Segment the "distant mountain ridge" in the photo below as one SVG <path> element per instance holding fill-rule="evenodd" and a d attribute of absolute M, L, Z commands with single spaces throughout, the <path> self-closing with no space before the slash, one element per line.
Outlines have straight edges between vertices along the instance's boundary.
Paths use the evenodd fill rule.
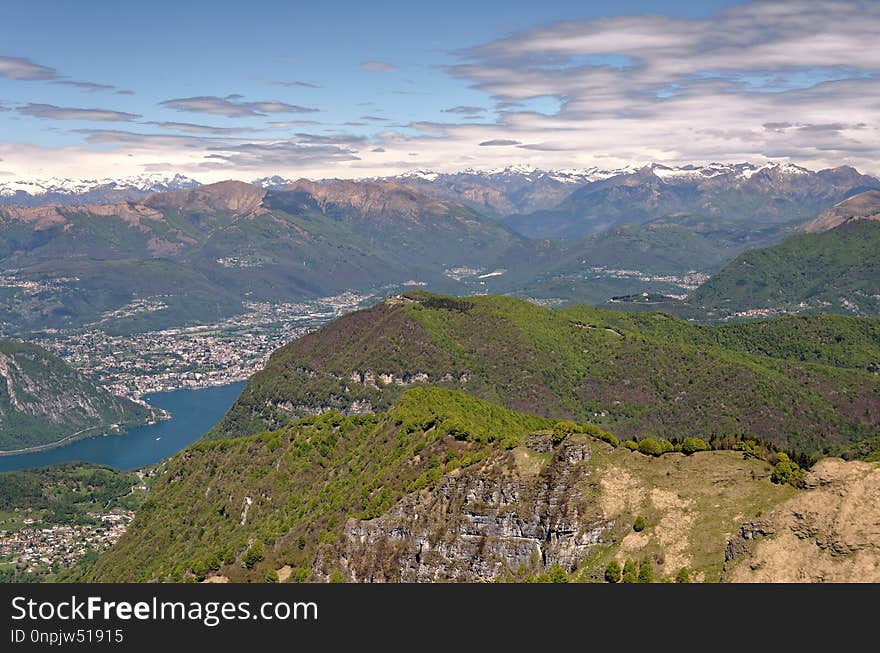
<path fill-rule="evenodd" d="M 880 315 L 880 263 L 876 257 L 880 247 L 880 216 L 851 216 L 830 229 L 794 235 L 773 246 L 744 252 L 696 290 L 687 300 L 690 305 L 698 307 L 715 317 L 733 316 L 760 317 L 785 312 L 833 312 L 864 316 Z"/>
<path fill-rule="evenodd" d="M 799 230 L 805 233 L 813 233 L 825 231 L 835 228 L 849 221 L 860 220 L 880 220 L 880 190 L 868 191 L 852 196 L 828 209 L 816 218 L 801 226 Z"/>
<path fill-rule="evenodd" d="M 814 185 L 820 196 L 826 186 L 845 187 L 854 192 L 880 187 L 880 181 L 846 166 L 826 170 L 814 171 L 793 164 L 776 162 L 760 164 L 746 163 L 715 163 L 674 166 L 657 163 L 606 168 L 595 166 L 579 168 L 542 169 L 524 163 L 486 169 L 469 168 L 453 172 L 441 172 L 424 169 L 378 178 L 365 178 L 350 180 L 356 182 L 392 180 L 438 198 L 463 203 L 491 217 L 500 218 L 512 216 L 511 226 L 529 235 L 576 237 L 594 233 L 597 229 L 574 225 L 565 227 L 555 224 L 559 212 L 578 211 L 578 199 L 567 201 L 570 195 L 582 188 L 602 189 L 603 182 L 629 186 L 660 181 L 665 188 L 699 185 L 709 189 L 727 186 L 738 187 L 749 181 L 749 190 L 767 192 L 780 190 L 780 180 L 787 179 L 788 185 L 802 188 Z M 195 188 L 202 184 L 181 174 L 146 174 L 127 178 L 92 180 L 54 179 L 38 181 L 0 181 L 0 204 L 18 204 L 32 206 L 51 204 L 99 204 L 140 200 L 152 193 Z M 252 180 L 250 184 L 269 190 L 281 190 L 299 180 L 280 175 L 273 175 Z M 548 225 L 532 224 L 529 216 L 536 212 L 539 223 L 548 218 Z M 334 179 L 321 179 L 316 183 L 332 183 Z M 639 218 L 622 221 L 628 223 L 644 221 Z M 661 217 L 661 213 L 647 211 L 653 217 Z M 656 208 L 666 205 L 661 201 Z"/>
<path fill-rule="evenodd" d="M 866 371 L 866 362 L 880 351 L 875 322 L 841 317 L 803 319 L 796 332 L 766 330 L 759 324 L 714 327 L 698 326 L 660 314 L 624 314 L 579 305 L 554 311 L 514 298 L 486 295 L 457 299 L 413 290 L 367 309 L 349 314 L 275 351 L 262 371 L 255 374 L 225 417 L 207 434 L 209 438 L 238 437 L 283 426 L 292 419 L 331 410 L 353 413 L 386 410 L 409 386 L 427 384 L 454 388 L 510 408 L 543 416 L 597 420 L 621 437 L 655 435 L 678 437 L 751 433 L 779 445 L 807 451 L 877 436 L 877 416 L 880 412 L 880 378 Z M 825 339 L 830 320 L 841 344 L 825 347 L 825 357 L 816 358 L 817 343 Z M 861 397 L 858 411 L 849 400 L 852 396 Z M 821 389 L 840 386 L 840 392 L 827 393 Z M 723 404 L 723 416 L 712 408 Z M 790 411 L 792 404 L 804 410 Z"/>
<path fill-rule="evenodd" d="M 197 187 L 199 182 L 180 174 L 145 174 L 117 179 L 80 179 L 52 178 L 44 180 L 22 181 L 0 181 L 0 205 L 39 206 L 53 204 L 103 204 L 139 200 L 151 194 Z"/>
<path fill-rule="evenodd" d="M 133 328 L 211 321 L 239 312 L 245 297 L 259 301 L 291 301 L 392 284 L 431 283 L 441 288 L 462 288 L 459 279 L 502 268 L 507 257 L 522 259 L 534 249 L 524 238 L 462 204 L 440 200 L 391 180 L 366 182 L 336 181 L 319 183 L 302 180 L 281 190 L 268 190 L 236 180 L 151 195 L 141 201 L 102 205 L 0 207 L 0 274 L 8 270 L 13 297 L 0 305 L 0 321 L 18 328 L 60 328 L 98 321 L 102 315 L 140 299 L 152 298 L 161 309 L 133 314 L 126 323 Z M 39 284 L 45 293 L 39 297 L 29 292 L 27 284 Z"/>
<path fill-rule="evenodd" d="M 781 226 L 811 219 L 834 204 L 863 191 L 880 188 L 880 179 L 862 174 L 853 168 L 846 166 L 814 172 L 791 164 L 775 163 L 761 166 L 751 164 L 715 165 L 698 168 L 674 168 L 653 164 L 630 173 L 616 175 L 580 186 L 554 207 L 507 217 L 504 222 L 527 237 L 579 238 L 625 224 L 641 224 L 678 215 L 689 220 L 712 220 L 719 224 L 740 224 L 746 232 L 756 227 Z"/>

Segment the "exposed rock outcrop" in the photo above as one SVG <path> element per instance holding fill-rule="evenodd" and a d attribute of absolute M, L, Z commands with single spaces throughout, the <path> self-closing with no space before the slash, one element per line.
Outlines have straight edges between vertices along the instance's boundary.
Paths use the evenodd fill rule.
<path fill-rule="evenodd" d="M 745 524 L 738 535 L 729 542 L 724 579 L 733 582 L 880 582 L 880 464 L 855 461 L 848 462 L 838 459 L 825 459 L 817 464 L 805 477 L 807 489 L 780 505 L 758 523 Z"/>

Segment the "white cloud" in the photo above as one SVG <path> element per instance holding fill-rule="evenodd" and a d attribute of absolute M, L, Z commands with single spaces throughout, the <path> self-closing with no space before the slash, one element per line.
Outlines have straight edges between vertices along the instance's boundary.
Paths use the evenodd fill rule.
<path fill-rule="evenodd" d="M 33 63 L 29 59 L 18 57 L 0 56 L 0 77 L 18 80 L 34 81 L 37 80 L 50 80 L 55 79 L 58 75 L 55 69 L 45 66 Z"/>
<path fill-rule="evenodd" d="M 398 66 L 382 61 L 373 60 L 369 61 L 360 62 L 360 67 L 368 71 L 381 72 L 393 72 L 398 70 Z"/>
<path fill-rule="evenodd" d="M 485 95 L 485 101 L 445 109 L 449 122 L 415 121 L 403 127 L 381 129 L 368 139 L 337 134 L 296 134 L 284 141 L 250 138 L 230 132 L 176 129 L 187 135 L 162 134 L 144 135 L 107 131 L 84 134 L 88 144 L 102 146 L 100 153 L 85 147 L 76 150 L 78 168 L 119 174 L 112 167 L 173 164 L 182 172 L 205 178 L 233 175 L 237 164 L 247 171 L 289 176 L 346 177 L 390 174 L 418 167 L 445 170 L 527 163 L 540 167 L 617 166 L 655 161 L 672 163 L 785 159 L 815 168 L 849 164 L 876 174 L 880 172 L 880 50 L 875 44 L 880 28 L 880 2 L 764 1 L 735 6 L 701 19 L 648 16 L 628 16 L 565 22 L 541 26 L 459 52 L 460 61 L 446 72 Z M 231 117 L 250 117 L 315 110 L 279 102 L 249 102 L 238 96 L 203 96 L 165 101 L 164 107 Z M 51 168 L 61 175 L 69 152 L 7 144 L 2 154 L 16 170 Z M 280 129 L 303 126 L 311 121 L 279 120 L 267 124 Z M 391 71 L 394 65 L 376 61 L 362 63 L 366 70 Z M 476 111 L 478 105 L 496 108 L 497 115 Z M 398 114 L 406 115 L 408 101 L 402 95 Z M 490 148 L 482 143 L 508 144 Z"/>
<path fill-rule="evenodd" d="M 106 109 L 90 108 L 61 107 L 48 104 L 37 104 L 32 103 L 16 108 L 17 113 L 42 119 L 114 122 L 123 122 L 132 121 L 142 117 L 140 115 Z"/>
<path fill-rule="evenodd" d="M 231 95 L 223 98 L 214 96 L 202 96 L 173 99 L 161 102 L 161 106 L 179 111 L 194 113 L 204 113 L 229 117 L 249 117 L 264 116 L 268 113 L 314 113 L 320 111 L 316 108 L 293 105 L 278 101 L 267 101 L 243 102 L 240 95 Z"/>

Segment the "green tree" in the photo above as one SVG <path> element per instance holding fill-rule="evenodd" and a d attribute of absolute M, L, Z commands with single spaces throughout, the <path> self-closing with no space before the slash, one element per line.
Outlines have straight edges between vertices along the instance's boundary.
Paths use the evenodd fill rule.
<path fill-rule="evenodd" d="M 560 421 L 553 425 L 553 432 L 551 440 L 552 440 L 553 444 L 559 444 L 568 436 L 581 430 L 576 422 L 572 421 Z"/>
<path fill-rule="evenodd" d="M 778 453 L 778 461 L 773 468 L 771 475 L 771 482 L 778 484 L 789 484 L 798 488 L 802 483 L 804 475 L 804 471 L 798 464 L 791 460 L 787 454 L 783 453 Z"/>
<path fill-rule="evenodd" d="M 701 438 L 694 437 L 690 437 L 684 439 L 681 445 L 681 451 L 686 455 L 690 455 L 696 452 L 703 451 L 709 451 L 711 448 L 707 442 Z"/>
<path fill-rule="evenodd" d="M 638 569 L 633 559 L 627 559 L 624 564 L 622 576 L 622 583 L 638 583 Z"/>
<path fill-rule="evenodd" d="M 644 438 L 638 442 L 638 451 L 644 454 L 654 456 L 659 456 L 674 449 L 673 445 L 668 440 L 653 438 Z"/>
<path fill-rule="evenodd" d="M 680 583 L 685 584 L 691 582 L 689 571 L 687 568 L 681 568 L 676 575 L 675 580 L 676 583 Z"/>
<path fill-rule="evenodd" d="M 639 566 L 639 583 L 654 583 L 654 567 L 649 559 L 645 558 Z"/>
<path fill-rule="evenodd" d="M 196 579 L 200 582 L 204 581 L 206 577 L 208 568 L 204 561 L 199 560 L 192 566 L 192 571 Z"/>
<path fill-rule="evenodd" d="M 569 581 L 568 576 L 564 569 L 558 564 L 554 564 L 547 574 L 547 582 L 552 583 L 568 583 Z"/>
<path fill-rule="evenodd" d="M 620 564 L 615 560 L 611 560 L 607 565 L 604 572 L 604 578 L 606 582 L 613 583 L 619 583 L 621 579 L 621 574 L 622 572 Z"/>
<path fill-rule="evenodd" d="M 257 541 L 249 548 L 245 556 L 244 561 L 245 566 L 249 569 L 254 567 L 258 563 L 264 559 L 264 550 L 262 542 Z"/>
<path fill-rule="evenodd" d="M 635 532 L 639 532 L 643 531 L 646 527 L 646 522 L 643 516 L 638 516 L 635 520 L 633 524 L 633 529 Z"/>
<path fill-rule="evenodd" d="M 346 583 L 347 579 L 341 571 L 336 568 L 330 575 L 329 582 L 335 584 L 339 584 Z"/>
<path fill-rule="evenodd" d="M 645 558 L 640 565 L 638 575 L 638 583 L 653 583 L 654 579 L 653 567 L 650 559 Z"/>

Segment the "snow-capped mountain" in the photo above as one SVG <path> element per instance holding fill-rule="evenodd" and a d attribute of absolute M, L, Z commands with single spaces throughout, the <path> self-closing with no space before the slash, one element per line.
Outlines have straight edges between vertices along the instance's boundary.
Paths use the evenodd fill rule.
<path fill-rule="evenodd" d="M 130 200 L 137 200 L 154 193 L 193 188 L 202 185 L 197 181 L 180 174 L 144 174 L 117 179 L 81 179 L 51 178 L 43 180 L 23 181 L 0 181 L 0 204 L 32 206 L 54 204 L 104 204 Z"/>
<path fill-rule="evenodd" d="M 603 179 L 620 174 L 627 174 L 637 170 L 637 166 L 631 166 L 615 169 L 601 169 L 597 167 L 559 169 L 546 170 L 523 164 L 487 169 L 468 168 L 452 173 L 441 173 L 429 170 L 416 170 L 407 172 L 392 178 L 397 179 L 418 179 L 431 182 L 444 179 L 468 177 L 499 180 L 504 179 L 526 179 L 533 182 L 545 179 L 556 181 L 565 184 L 581 184 Z"/>
<path fill-rule="evenodd" d="M 250 182 L 252 185 L 269 190 L 275 190 L 283 188 L 293 183 L 294 179 L 290 179 L 277 175 L 265 177 L 256 179 Z"/>
<path fill-rule="evenodd" d="M 516 165 L 487 169 L 470 169 L 449 173 L 418 169 L 392 178 L 397 181 L 443 199 L 464 202 L 489 215 L 500 217 L 546 211 L 562 207 L 569 197 L 579 193 L 599 192 L 622 196 L 633 194 L 623 188 L 647 190 L 651 186 L 655 194 L 665 191 L 682 194 L 713 195 L 735 192 L 766 194 L 776 192 L 797 202 L 804 198 L 835 196 L 841 188 L 874 187 L 876 180 L 845 166 L 816 172 L 787 162 L 749 163 L 715 163 L 675 166 L 660 163 L 616 168 L 591 167 L 544 170 L 528 165 Z"/>

